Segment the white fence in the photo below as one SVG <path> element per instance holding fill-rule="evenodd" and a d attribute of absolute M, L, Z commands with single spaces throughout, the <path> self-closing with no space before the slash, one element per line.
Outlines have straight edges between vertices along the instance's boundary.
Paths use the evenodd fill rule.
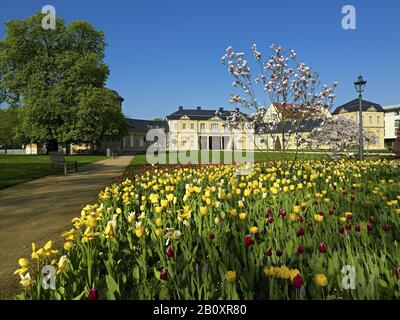
<path fill-rule="evenodd" d="M 3 150 L 5 149 L 0 149 L 0 154 L 18 155 L 24 155 L 28 154 L 25 149 L 11 149 Z"/>

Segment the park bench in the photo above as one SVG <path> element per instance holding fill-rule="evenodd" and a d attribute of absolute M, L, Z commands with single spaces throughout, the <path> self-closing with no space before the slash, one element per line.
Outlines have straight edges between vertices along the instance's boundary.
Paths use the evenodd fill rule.
<path fill-rule="evenodd" d="M 67 175 L 67 161 L 66 161 L 63 153 L 55 152 L 49 152 L 49 155 L 52 162 L 52 165 L 50 170 L 56 165 L 63 165 L 64 167 L 64 174 Z M 77 164 L 76 160 L 74 163 L 75 171 L 76 172 L 78 171 Z"/>

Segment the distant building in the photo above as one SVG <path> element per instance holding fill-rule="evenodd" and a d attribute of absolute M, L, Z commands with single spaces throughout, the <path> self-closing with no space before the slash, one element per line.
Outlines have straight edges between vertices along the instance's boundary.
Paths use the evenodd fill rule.
<path fill-rule="evenodd" d="M 146 138 L 147 133 L 152 129 L 161 129 L 167 135 L 168 131 L 167 121 L 149 120 L 131 119 L 127 119 L 129 124 L 129 134 L 123 138 L 122 143 L 122 148 L 124 153 L 144 153 L 147 149 L 154 141 L 148 141 Z"/>
<path fill-rule="evenodd" d="M 371 134 L 375 139 L 365 145 L 365 149 L 383 149 L 385 146 L 384 142 L 385 128 L 385 115 L 384 110 L 381 105 L 373 102 L 362 100 L 363 127 L 365 131 Z M 359 122 L 359 99 L 355 99 L 351 101 L 340 106 L 336 108 L 332 114 L 335 117 L 343 117 L 351 119 L 358 124 Z"/>
<path fill-rule="evenodd" d="M 323 121 L 323 117 L 332 117 L 328 109 L 324 109 L 319 117 L 297 121 L 295 126 L 290 119 L 294 120 L 297 109 L 297 107 L 293 105 L 285 106 L 279 102 L 274 104 L 271 104 L 265 113 L 263 123 L 256 125 L 255 129 L 256 143 L 257 148 L 263 150 L 273 150 L 282 148 L 284 143 L 286 149 L 301 149 L 309 147 L 306 143 L 297 144 L 298 141 L 305 140 L 312 130 L 319 126 Z M 283 124 L 276 120 L 282 119 L 283 114 L 288 121 L 285 120 Z M 279 122 L 276 126 L 270 127 L 269 123 Z M 288 141 L 282 142 L 282 132 Z M 298 137 L 294 137 L 294 132 L 298 133 Z"/>
<path fill-rule="evenodd" d="M 397 136 L 398 130 L 400 126 L 400 104 L 398 104 L 394 105 L 384 106 L 383 108 L 385 112 L 385 127 L 384 142 L 386 147 L 392 147 L 395 140 Z"/>
<path fill-rule="evenodd" d="M 181 150 L 221 150 L 254 149 L 254 128 L 240 130 L 229 128 L 226 121 L 233 111 L 225 110 L 222 108 L 215 110 L 202 109 L 199 105 L 196 109 L 185 109 L 181 105 L 177 111 L 167 116 L 169 132 L 168 137 L 168 148 L 170 151 Z"/>

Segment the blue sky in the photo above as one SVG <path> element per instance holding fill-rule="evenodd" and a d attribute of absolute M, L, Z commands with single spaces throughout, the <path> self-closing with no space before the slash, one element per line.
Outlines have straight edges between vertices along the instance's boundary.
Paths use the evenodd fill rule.
<path fill-rule="evenodd" d="M 181 105 L 190 108 L 201 106 L 212 109 L 220 107 L 232 108 L 229 101 L 232 79 L 219 60 L 230 44 L 238 51 L 250 52 L 252 43 L 256 43 L 261 51 L 266 52 L 270 44 L 274 43 L 297 51 L 300 59 L 308 64 L 319 73 L 323 82 L 339 81 L 335 105 L 339 105 L 356 97 L 353 81 L 360 72 L 368 82 L 364 98 L 384 105 L 400 103 L 399 73 L 400 69 L 400 26 L 398 19 L 400 12 L 400 2 L 396 0 L 367 1 L 341 0 L 274 1 L 198 0 L 108 1 L 76 0 L 58 1 L 0 0 L 0 39 L 4 36 L 4 22 L 12 18 L 24 18 L 33 14 L 47 4 L 55 6 L 58 15 L 68 22 L 78 19 L 90 21 L 95 27 L 105 32 L 107 44 L 106 59 L 111 71 L 107 86 L 118 91 L 125 99 L 123 110 L 128 117 L 147 119 L 162 117 L 173 112 Z M 357 9 L 357 30 L 345 30 L 341 28 L 342 6 L 352 4 Z"/>

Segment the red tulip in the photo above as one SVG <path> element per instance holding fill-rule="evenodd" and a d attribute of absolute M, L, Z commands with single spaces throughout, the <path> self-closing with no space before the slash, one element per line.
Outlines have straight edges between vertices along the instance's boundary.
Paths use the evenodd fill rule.
<path fill-rule="evenodd" d="M 356 224 L 355 226 L 355 230 L 356 232 L 360 232 L 361 230 L 361 228 L 359 224 Z"/>
<path fill-rule="evenodd" d="M 276 253 L 277 256 L 280 257 L 282 256 L 283 252 L 279 250 L 277 250 Z"/>
<path fill-rule="evenodd" d="M 345 228 L 344 227 L 340 227 L 339 229 L 339 233 L 342 234 L 346 233 L 345 232 Z"/>
<path fill-rule="evenodd" d="M 368 224 L 367 226 L 367 230 L 368 232 L 372 232 L 373 228 L 373 225 L 372 224 Z"/>
<path fill-rule="evenodd" d="M 302 216 L 298 216 L 298 220 L 299 222 L 303 222 L 304 221 L 304 217 Z"/>
<path fill-rule="evenodd" d="M 335 191 L 337 187 L 336 185 L 335 185 L 332 186 Z"/>
<path fill-rule="evenodd" d="M 98 292 L 96 288 L 91 288 L 89 291 L 88 299 L 91 301 L 98 300 L 99 296 L 98 297 Z"/>
<path fill-rule="evenodd" d="M 268 248 L 265 252 L 266 255 L 268 256 L 272 256 L 273 253 L 272 248 Z"/>
<path fill-rule="evenodd" d="M 246 247 L 248 247 L 254 244 L 254 242 L 250 235 L 246 235 L 244 239 L 244 244 L 245 242 Z"/>
<path fill-rule="evenodd" d="M 166 281 L 168 280 L 168 275 L 167 270 L 163 269 L 161 269 L 160 274 L 160 278 L 161 280 Z"/>
<path fill-rule="evenodd" d="M 352 214 L 348 214 L 350 215 L 347 215 L 347 218 L 348 220 L 352 220 L 353 217 Z"/>
<path fill-rule="evenodd" d="M 326 244 L 322 242 L 322 243 L 319 244 L 319 249 L 320 253 L 325 253 L 327 252 L 327 248 Z"/>
<path fill-rule="evenodd" d="M 299 274 L 297 274 L 293 279 L 293 284 L 297 289 L 301 289 L 301 288 L 303 284 L 303 280 L 301 275 Z"/>
<path fill-rule="evenodd" d="M 299 245 L 297 250 L 298 254 L 303 254 L 304 252 L 304 246 L 300 244 L 301 245 Z"/>
<path fill-rule="evenodd" d="M 346 226 L 346 229 L 350 231 L 352 229 L 352 225 L 350 224 Z"/>
<path fill-rule="evenodd" d="M 297 235 L 300 236 L 304 236 L 304 234 L 305 232 L 303 227 L 301 227 L 298 231 Z"/>
<path fill-rule="evenodd" d="M 322 210 L 317 213 L 321 216 L 325 216 L 325 215 Z"/>
<path fill-rule="evenodd" d="M 329 215 L 333 215 L 334 214 L 334 210 L 333 209 L 329 209 Z"/>
<path fill-rule="evenodd" d="M 279 215 L 283 217 L 285 217 L 287 213 L 286 210 L 282 209 L 279 210 Z"/>
<path fill-rule="evenodd" d="M 266 219 L 267 222 L 271 224 L 274 220 L 273 217 L 270 217 Z"/>
<path fill-rule="evenodd" d="M 170 246 L 169 247 L 168 246 L 166 250 L 166 254 L 168 257 L 172 257 L 174 254 L 174 252 L 171 246 Z"/>
<path fill-rule="evenodd" d="M 375 217 L 371 215 L 369 219 L 369 220 L 371 224 L 375 224 Z"/>
<path fill-rule="evenodd" d="M 209 239 L 212 240 L 215 238 L 215 234 L 214 233 L 210 233 L 209 235 Z"/>
<path fill-rule="evenodd" d="M 273 212 L 272 208 L 268 208 L 267 210 L 266 208 L 266 213 L 268 214 L 272 214 Z"/>
<path fill-rule="evenodd" d="M 305 211 L 306 207 L 305 205 L 302 205 L 301 208 L 302 211 Z"/>
<path fill-rule="evenodd" d="M 383 229 L 385 232 L 389 232 L 390 230 L 390 226 L 388 224 L 384 224 Z"/>
<path fill-rule="evenodd" d="M 336 208 L 336 205 L 333 205 L 332 209 L 333 207 L 333 210 L 336 210 L 337 206 Z"/>

